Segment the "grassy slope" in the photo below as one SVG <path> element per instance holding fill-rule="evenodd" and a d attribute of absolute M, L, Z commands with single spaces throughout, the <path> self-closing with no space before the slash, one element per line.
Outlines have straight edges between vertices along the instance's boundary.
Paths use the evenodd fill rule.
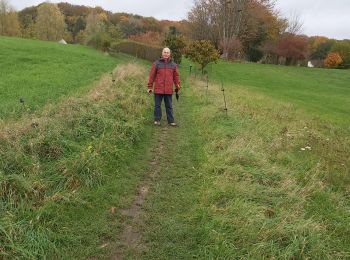
<path fill-rule="evenodd" d="M 348 156 L 350 143 L 346 129 L 341 125 L 326 124 L 327 121 L 315 119 L 316 111 L 312 111 L 311 115 L 300 107 L 264 94 L 251 88 L 234 85 L 227 86 L 227 98 L 229 109 L 228 117 L 224 117 L 222 94 L 219 85 L 211 84 L 207 97 L 205 90 L 205 83 L 190 79 L 185 83 L 180 104 L 175 103 L 175 110 L 180 127 L 170 135 L 162 165 L 163 170 L 158 178 L 145 207 L 144 241 L 148 248 L 143 257 L 147 259 L 188 259 L 192 258 L 207 259 L 272 259 L 301 259 L 305 258 L 326 259 L 347 259 L 350 255 L 350 208 L 348 193 L 350 185 Z M 336 116 L 344 117 L 336 112 L 329 117 L 332 122 Z M 309 145 L 311 150 L 300 150 Z M 303 96 L 303 90 L 298 95 Z"/>
<path fill-rule="evenodd" d="M 23 111 L 20 105 L 19 100 L 22 96 L 25 100 L 26 104 L 25 110 L 35 110 L 42 107 L 48 103 L 57 102 L 61 97 L 71 93 L 88 87 L 94 81 L 98 80 L 103 72 L 110 71 L 119 63 L 124 60 L 120 57 L 117 59 L 102 55 L 97 51 L 88 47 L 68 45 L 62 45 L 55 43 L 14 38 L 0 37 L 0 119 L 4 119 L 10 115 L 17 115 Z"/>
<path fill-rule="evenodd" d="M 5 105 L 17 101 L 17 94 L 25 92 L 28 97 L 43 96 L 42 100 L 36 99 L 31 111 L 21 111 L 21 117 L 2 121 L 0 127 L 0 258 L 56 258 L 79 259 L 106 253 L 109 247 L 101 246 L 106 242 L 112 242 L 120 226 L 120 216 L 109 211 L 112 207 L 119 208 L 124 207 L 129 202 L 138 184 L 143 178 L 141 169 L 147 166 L 147 156 L 142 152 L 150 146 L 152 130 L 146 123 L 145 114 L 149 115 L 150 101 L 143 88 L 146 75 L 138 65 L 119 65 L 112 75 L 106 74 L 101 79 L 101 73 L 112 69 L 114 65 L 130 60 L 130 56 L 118 55 L 113 59 L 91 49 L 79 46 L 61 46 L 54 43 L 5 38 L 1 38 L 0 44 L 6 45 L 7 60 L 0 59 L 3 64 L 12 60 L 27 59 L 23 64 L 8 63 L 12 66 L 17 66 L 25 73 L 13 72 L 7 67 L 1 82 L 18 82 L 14 75 L 19 76 L 21 80 L 27 80 L 31 90 L 18 88 L 7 93 L 16 99 L 6 103 L 6 96 L 1 96 L 5 104 L 1 108 L 2 116 L 8 118 L 11 114 Z M 51 76 L 60 87 L 48 91 L 44 87 L 47 81 L 44 75 L 49 72 L 55 75 Z M 33 77 L 30 64 L 41 58 L 44 63 L 34 65 L 34 71 L 40 75 Z M 25 51 L 27 55 L 18 56 L 17 50 Z M 116 84 L 112 86 L 112 78 L 117 78 Z M 54 105 L 42 107 L 51 101 Z M 59 66 L 52 60 L 58 60 Z M 65 87 L 68 81 L 71 87 Z M 134 159 L 140 163 L 134 165 Z M 32 127 L 34 121 L 37 125 Z"/>
<path fill-rule="evenodd" d="M 175 104 L 176 117 L 181 127 L 171 130 L 161 162 L 162 173 L 157 180 L 145 205 L 144 241 L 149 249 L 143 257 L 147 259 L 229 258 L 337 258 L 344 259 L 349 256 L 349 204 L 347 197 L 350 182 L 347 172 L 350 166 L 347 157 L 350 145 L 346 129 L 324 123 L 346 117 L 342 113 L 332 114 L 329 106 L 325 109 L 331 114 L 320 121 L 313 117 L 321 113 L 308 103 L 295 102 L 296 106 L 281 100 L 283 90 L 268 91 L 264 94 L 249 85 L 245 86 L 229 85 L 228 97 L 229 117 L 225 118 L 222 112 L 222 94 L 217 86 L 211 85 L 209 95 L 205 96 L 204 83 L 186 80 L 180 102 Z M 54 119 L 47 128 L 56 130 L 48 136 L 34 134 L 32 130 L 12 147 L 3 150 L 10 163 L 1 165 L 8 168 L 1 172 L 2 183 L 13 189 L 7 196 L 12 196 L 17 193 L 35 199 L 39 195 L 39 204 L 31 205 L 37 210 L 33 212 L 24 206 L 17 210 L 12 204 L 2 212 L 11 212 L 2 216 L 0 232 L 6 243 L 2 241 L 0 251 L 17 256 L 58 256 L 68 258 L 84 258 L 106 253 L 110 246 L 100 248 L 101 244 L 113 242 L 120 227 L 120 215 L 109 214 L 107 210 L 112 206 L 124 208 L 131 203 L 132 194 L 149 169 L 147 161 L 152 157 L 153 141 L 160 129 L 150 129 L 141 115 L 150 116 L 150 100 L 145 99 L 139 92 L 144 78 L 130 78 L 118 84 L 118 99 L 105 100 L 93 107 L 83 98 L 69 106 L 75 111 L 73 118 Z M 5 175 L 13 169 L 24 172 L 31 170 L 35 173 L 27 181 L 35 186 L 38 193 L 27 192 L 25 182 L 14 180 Z M 56 157 L 57 148 L 66 151 L 56 164 L 52 164 L 41 150 L 53 152 Z M 46 203 L 42 206 L 42 195 L 47 187 L 56 187 L 44 196 Z M 34 148 L 29 149 L 25 144 L 28 139 L 34 142 Z M 40 161 L 43 171 L 38 176 L 36 165 Z M 251 65 L 240 65 L 242 70 L 248 72 Z M 311 146 L 312 150 L 300 151 L 304 146 Z M 73 122 L 79 122 L 80 128 L 71 127 Z M 131 89 L 136 95 L 122 94 Z M 76 140 L 77 133 L 82 139 Z M 298 95 L 303 96 L 303 88 Z M 312 111 L 312 116 L 304 111 Z"/>
<path fill-rule="evenodd" d="M 209 72 L 212 80 L 219 82 L 223 81 L 226 86 L 232 84 L 240 85 L 261 92 L 284 102 L 290 102 L 310 112 L 315 116 L 338 122 L 350 121 L 350 70 L 339 70 L 311 69 L 303 67 L 291 67 L 271 65 L 255 64 L 228 63 L 220 60 L 217 65 L 213 65 L 208 67 Z M 184 66 L 188 66 L 187 62 Z"/>

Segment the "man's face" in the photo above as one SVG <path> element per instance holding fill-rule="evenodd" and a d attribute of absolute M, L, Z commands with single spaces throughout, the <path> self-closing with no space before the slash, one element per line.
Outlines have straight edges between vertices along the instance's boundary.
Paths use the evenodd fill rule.
<path fill-rule="evenodd" d="M 169 59 L 170 55 L 170 51 L 168 50 L 163 50 L 162 55 L 163 58 L 165 59 Z"/>

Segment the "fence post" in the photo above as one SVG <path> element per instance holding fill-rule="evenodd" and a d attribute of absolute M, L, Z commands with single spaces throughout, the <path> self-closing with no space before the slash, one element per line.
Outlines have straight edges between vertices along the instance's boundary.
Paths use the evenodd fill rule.
<path fill-rule="evenodd" d="M 209 80 L 208 73 L 206 75 L 206 94 L 208 97 Z"/>
<path fill-rule="evenodd" d="M 222 86 L 221 91 L 223 92 L 224 102 L 224 107 L 225 105 L 224 110 L 227 118 L 228 114 L 227 103 L 226 102 L 225 91 L 223 81 L 221 81 Z"/>
<path fill-rule="evenodd" d="M 19 101 L 21 105 L 21 110 L 24 110 L 25 106 L 25 101 L 23 97 L 22 96 L 19 100 Z"/>
<path fill-rule="evenodd" d="M 115 76 L 113 72 L 113 71 L 109 74 L 111 75 L 112 85 L 114 85 L 116 81 Z"/>

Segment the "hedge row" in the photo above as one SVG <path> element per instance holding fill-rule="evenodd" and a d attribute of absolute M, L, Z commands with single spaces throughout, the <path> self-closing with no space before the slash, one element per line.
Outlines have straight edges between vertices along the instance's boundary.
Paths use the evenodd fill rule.
<path fill-rule="evenodd" d="M 141 58 L 152 62 L 160 58 L 162 52 L 162 48 L 160 47 L 156 47 L 136 42 L 130 41 L 125 41 L 112 46 L 111 51 L 114 52 L 112 51 L 120 52 L 132 55 L 138 58 Z"/>

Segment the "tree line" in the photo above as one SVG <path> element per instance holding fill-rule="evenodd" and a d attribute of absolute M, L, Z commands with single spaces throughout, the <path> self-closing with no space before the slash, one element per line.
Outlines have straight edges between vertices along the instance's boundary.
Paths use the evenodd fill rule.
<path fill-rule="evenodd" d="M 190 11 L 186 20 L 180 21 L 159 21 L 152 17 L 145 17 L 124 13 L 115 13 L 107 11 L 100 7 L 90 7 L 65 3 L 54 4 L 50 3 L 44 3 L 17 11 L 11 7 L 9 0 L 0 0 L 0 35 L 13 36 L 54 41 L 64 39 L 69 43 L 87 44 L 103 50 L 114 46 L 124 39 L 135 41 L 158 47 L 166 45 L 172 47 L 180 58 L 185 46 L 206 46 L 210 43 L 219 51 L 221 58 L 232 60 L 245 60 L 253 62 L 292 65 L 306 65 L 310 59 L 315 67 L 350 68 L 350 40 L 335 40 L 320 36 L 308 37 L 301 34 L 302 23 L 297 15 L 287 19 L 281 16 L 276 9 L 274 0 L 195 0 L 194 5 Z M 196 45 L 192 43 L 198 41 Z"/>
<path fill-rule="evenodd" d="M 0 0 L 0 35 L 53 41 L 57 41 L 63 39 L 69 43 L 75 43 L 92 45 L 101 49 L 105 49 L 122 39 L 144 40 L 147 36 L 155 39 L 153 44 L 158 44 L 157 39 L 160 39 L 163 32 L 170 26 L 174 24 L 179 24 L 182 22 L 159 21 L 152 17 L 145 17 L 124 13 L 114 13 L 107 11 L 100 7 L 90 7 L 79 5 L 74 5 L 67 3 L 61 3 L 55 4 L 45 2 L 36 6 L 27 7 L 20 11 L 16 11 L 11 6 L 9 0 Z"/>
<path fill-rule="evenodd" d="M 309 37 L 301 34 L 302 28 L 302 23 L 298 15 L 293 15 L 288 19 L 282 17 L 276 9 L 274 0 L 196 0 L 194 6 L 188 15 L 188 19 L 191 29 L 189 30 L 191 38 L 202 40 L 209 40 L 220 50 L 223 58 L 247 60 L 254 62 L 291 65 L 306 65 L 310 59 L 315 67 L 350 68 L 350 40 L 339 41 L 320 36 Z"/>

